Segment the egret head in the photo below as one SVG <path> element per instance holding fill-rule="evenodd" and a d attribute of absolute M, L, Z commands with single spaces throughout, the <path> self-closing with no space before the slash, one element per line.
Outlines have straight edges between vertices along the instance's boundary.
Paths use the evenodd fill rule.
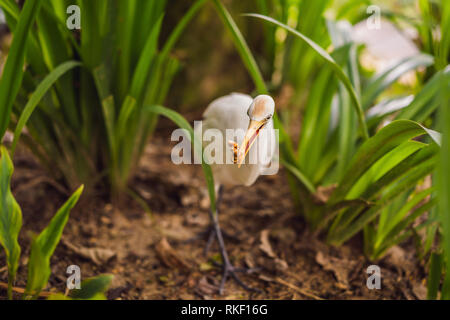
<path fill-rule="evenodd" d="M 265 95 L 258 95 L 253 101 L 249 107 L 247 113 L 249 117 L 250 121 L 248 128 L 243 141 L 239 149 L 238 162 L 238 166 L 240 167 L 244 160 L 246 155 L 256 140 L 260 132 L 271 120 L 273 116 L 275 107 L 275 103 L 271 96 Z"/>

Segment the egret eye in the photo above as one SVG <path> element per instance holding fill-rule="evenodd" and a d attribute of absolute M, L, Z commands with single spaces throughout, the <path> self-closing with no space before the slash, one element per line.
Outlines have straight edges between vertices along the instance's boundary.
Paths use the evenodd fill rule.
<path fill-rule="evenodd" d="M 268 115 L 266 118 L 266 120 L 270 120 L 272 117 L 272 115 Z"/>

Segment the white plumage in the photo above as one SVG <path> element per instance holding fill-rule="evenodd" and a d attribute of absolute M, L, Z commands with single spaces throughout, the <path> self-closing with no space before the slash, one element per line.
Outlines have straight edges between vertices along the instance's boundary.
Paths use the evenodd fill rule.
<path fill-rule="evenodd" d="M 276 149 L 275 133 L 272 120 L 275 104 L 272 98 L 266 95 L 260 95 L 253 99 L 249 95 L 233 93 L 215 100 L 207 107 L 203 115 L 203 121 L 201 126 L 196 126 L 195 134 L 197 139 L 201 138 L 204 149 L 204 159 L 211 165 L 217 187 L 221 185 L 231 186 L 236 185 L 251 186 L 260 174 L 264 173 L 272 158 Z M 246 290 L 256 291 L 242 282 L 236 274 L 237 270 L 231 263 L 228 256 L 219 223 L 219 215 L 218 204 L 216 201 L 216 212 L 210 211 L 212 226 L 209 238 L 216 235 L 223 262 L 223 277 L 219 287 L 219 294 L 223 293 L 225 283 L 228 277 L 232 276 L 235 281 Z M 218 188 L 217 199 L 221 199 L 220 195 L 223 188 Z M 211 243 L 209 239 L 204 252 L 207 252 Z M 231 139 L 233 147 L 228 144 Z"/>
<path fill-rule="evenodd" d="M 217 129 L 221 131 L 223 139 L 222 143 L 222 150 L 223 164 L 211 164 L 215 180 L 217 184 L 222 184 L 227 186 L 240 185 L 250 186 L 255 182 L 259 175 L 263 173 L 271 159 L 275 151 L 275 134 L 271 117 L 273 113 L 274 104 L 272 98 L 268 96 L 260 96 L 254 99 L 247 94 L 233 93 L 217 99 L 210 103 L 203 115 L 202 130 L 204 134 L 207 129 Z M 234 141 L 241 147 L 245 133 L 249 127 L 250 117 L 260 112 L 263 117 L 268 112 L 270 118 L 267 120 L 257 136 L 253 147 L 250 148 L 240 169 L 238 164 L 232 164 L 230 159 L 226 159 L 227 154 L 226 149 L 230 147 L 226 138 L 226 129 L 240 130 L 242 134 Z M 263 108 L 250 114 L 249 108 L 259 98 Z M 212 142 L 202 139 L 204 148 Z M 265 106 L 264 103 L 268 103 L 269 107 Z"/>

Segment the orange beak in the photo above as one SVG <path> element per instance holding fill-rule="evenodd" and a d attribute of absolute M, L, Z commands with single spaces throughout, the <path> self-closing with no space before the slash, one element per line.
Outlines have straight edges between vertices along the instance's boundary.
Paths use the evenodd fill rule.
<path fill-rule="evenodd" d="M 239 149 L 238 160 L 238 168 L 240 168 L 245 159 L 246 156 L 250 149 L 254 143 L 261 130 L 267 122 L 266 120 L 261 121 L 251 120 L 249 124 L 248 128 L 243 141 Z"/>

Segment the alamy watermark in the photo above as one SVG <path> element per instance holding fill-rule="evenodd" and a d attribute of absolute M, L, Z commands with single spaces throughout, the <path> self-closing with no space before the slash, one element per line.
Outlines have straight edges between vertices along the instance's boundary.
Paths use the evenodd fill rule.
<path fill-rule="evenodd" d="M 79 6 L 75 5 L 71 5 L 67 7 L 66 13 L 70 15 L 67 19 L 66 21 L 66 25 L 69 30 L 80 30 L 81 28 L 81 11 Z"/>
<path fill-rule="evenodd" d="M 69 276 L 67 279 L 66 283 L 67 289 L 71 290 L 74 289 L 81 289 L 81 270 L 79 266 L 77 265 L 70 265 L 69 267 L 68 265 L 66 272 Z"/>
<path fill-rule="evenodd" d="M 371 265 L 367 268 L 366 272 L 369 276 L 367 279 L 366 284 L 367 288 L 371 290 L 376 289 L 381 289 L 381 270 L 379 266 L 377 265 Z"/>
<path fill-rule="evenodd" d="M 369 16 L 366 21 L 367 27 L 370 30 L 379 30 L 381 27 L 381 9 L 379 6 L 375 5 L 371 5 L 367 7 L 366 12 Z"/>

